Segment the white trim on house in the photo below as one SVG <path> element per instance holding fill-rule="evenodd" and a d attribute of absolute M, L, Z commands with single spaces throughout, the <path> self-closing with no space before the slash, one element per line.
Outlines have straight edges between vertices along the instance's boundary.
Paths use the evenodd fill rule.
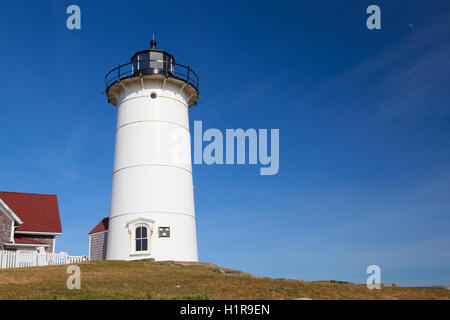
<path fill-rule="evenodd" d="M 20 231 L 16 230 L 15 233 L 18 234 L 27 234 L 44 235 L 60 235 L 63 233 L 49 232 L 44 232 L 28 231 Z"/>
<path fill-rule="evenodd" d="M 22 220 L 16 215 L 4 201 L 0 198 L 0 208 L 11 220 L 15 221 L 19 224 L 23 224 Z"/>
<path fill-rule="evenodd" d="M 88 259 L 90 262 L 91 258 L 91 238 L 92 234 L 89 234 L 89 245 L 88 249 L 89 248 L 88 255 Z"/>
<path fill-rule="evenodd" d="M 14 242 L 14 236 L 15 228 L 14 221 L 11 221 L 11 228 L 10 241 L 13 242 Z"/>

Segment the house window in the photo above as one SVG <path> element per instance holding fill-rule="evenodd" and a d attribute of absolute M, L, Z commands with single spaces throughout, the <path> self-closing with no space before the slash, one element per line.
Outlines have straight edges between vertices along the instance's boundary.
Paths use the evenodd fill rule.
<path fill-rule="evenodd" d="M 159 237 L 170 237 L 170 227 L 159 227 L 158 229 Z"/>
<path fill-rule="evenodd" d="M 148 251 L 148 232 L 147 227 L 143 226 L 140 226 L 135 229 L 135 251 L 138 252 L 144 251 Z"/>

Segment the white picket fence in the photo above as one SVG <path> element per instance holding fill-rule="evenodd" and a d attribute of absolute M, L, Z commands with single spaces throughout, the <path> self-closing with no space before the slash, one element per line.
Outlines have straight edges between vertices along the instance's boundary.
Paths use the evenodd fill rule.
<path fill-rule="evenodd" d="M 87 261 L 87 256 L 71 256 L 64 252 L 56 253 L 49 253 L 45 252 L 39 253 L 36 251 L 18 251 L 0 250 L 0 269 L 13 268 L 18 268 L 40 266 L 44 266 L 59 265 L 76 263 L 80 262 Z"/>

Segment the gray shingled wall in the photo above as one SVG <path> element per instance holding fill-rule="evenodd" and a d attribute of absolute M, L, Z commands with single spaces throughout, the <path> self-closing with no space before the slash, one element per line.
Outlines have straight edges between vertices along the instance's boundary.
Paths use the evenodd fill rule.
<path fill-rule="evenodd" d="M 0 250 L 4 250 L 4 248 L 3 244 L 10 241 L 12 221 L 10 220 L 8 216 L 0 210 Z"/>
<path fill-rule="evenodd" d="M 99 260 L 105 260 L 106 258 L 107 238 L 108 232 L 98 232 L 100 233 L 91 234 L 90 237 L 91 237 L 90 242 L 90 260 L 94 261 Z"/>

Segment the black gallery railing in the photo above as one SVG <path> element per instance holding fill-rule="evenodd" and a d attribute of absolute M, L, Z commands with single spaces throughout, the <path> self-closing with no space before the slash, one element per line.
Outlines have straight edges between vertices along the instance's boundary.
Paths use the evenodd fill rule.
<path fill-rule="evenodd" d="M 189 66 L 185 66 L 171 61 L 163 60 L 139 59 L 141 60 L 132 61 L 125 64 L 120 64 L 115 68 L 105 74 L 105 79 L 106 91 L 113 84 L 127 78 L 133 77 L 137 77 L 145 75 L 159 75 L 167 77 L 172 77 L 186 82 L 190 84 L 198 91 L 199 85 L 199 77 Z"/>

